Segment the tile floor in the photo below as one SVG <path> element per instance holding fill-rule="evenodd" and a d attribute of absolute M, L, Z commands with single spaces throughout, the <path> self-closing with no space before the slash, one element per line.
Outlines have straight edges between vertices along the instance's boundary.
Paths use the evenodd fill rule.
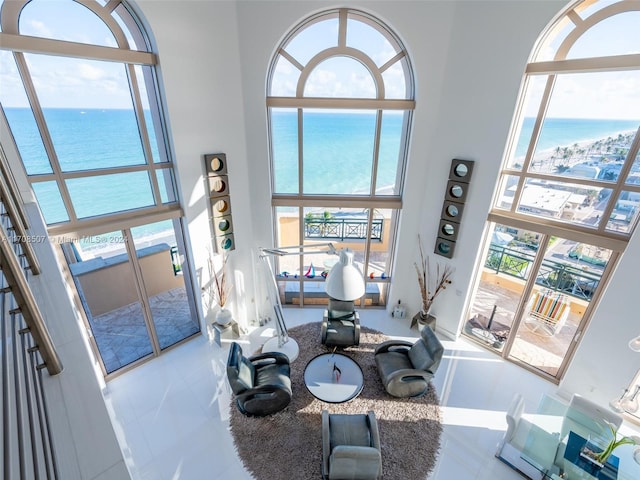
<path fill-rule="evenodd" d="M 140 302 L 135 302 L 95 317 L 90 317 L 89 322 L 106 370 L 110 373 L 152 353 L 151 341 L 146 327 Z M 149 304 L 159 343 L 161 348 L 165 348 L 199 332 L 199 326 L 191 314 L 185 288 L 179 287 L 158 294 L 149 298 Z"/>
<path fill-rule="evenodd" d="M 251 478 L 234 452 L 232 437 L 228 431 L 230 390 L 225 377 L 228 340 L 219 347 L 204 335 L 196 338 L 137 368 L 110 381 L 105 388 L 105 396 L 112 420 L 133 478 L 149 480 L 242 480 Z M 542 393 L 555 393 L 557 387 L 479 348 L 464 338 L 454 341 L 443 339 L 446 354 L 433 381 L 441 400 L 444 427 L 440 453 L 434 470 L 427 480 L 496 480 L 523 478 L 494 457 L 495 448 L 506 427 L 504 416 L 516 388 L 526 398 L 526 412 L 534 412 Z M 381 310 L 360 310 L 361 322 L 365 326 L 383 331 L 392 337 L 417 337 L 417 332 L 408 329 L 408 320 L 391 318 Z M 321 309 L 285 309 L 285 319 L 289 328 L 304 322 L 320 321 Z M 256 350 L 270 335 L 271 323 L 239 340 L 247 351 Z"/>

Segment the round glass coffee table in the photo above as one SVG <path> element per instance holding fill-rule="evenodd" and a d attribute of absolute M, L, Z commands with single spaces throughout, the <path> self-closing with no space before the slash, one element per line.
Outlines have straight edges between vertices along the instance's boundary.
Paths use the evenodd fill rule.
<path fill-rule="evenodd" d="M 304 384 L 312 395 L 322 401 L 330 403 L 344 403 L 359 395 L 363 387 L 363 375 L 361 367 L 352 359 L 344 354 L 336 353 L 325 353 L 315 357 L 306 365 L 304 373 Z"/>

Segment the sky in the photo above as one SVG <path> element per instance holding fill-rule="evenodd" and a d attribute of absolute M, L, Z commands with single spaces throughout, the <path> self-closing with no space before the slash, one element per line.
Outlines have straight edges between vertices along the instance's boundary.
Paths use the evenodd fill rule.
<path fill-rule="evenodd" d="M 26 58 L 43 107 L 110 108 L 131 108 L 131 98 L 124 68 L 121 64 L 27 54 Z M 640 117 L 640 70 L 623 72 L 562 75 L 557 82 L 548 115 L 554 117 L 631 119 Z M 23 34 L 115 47 L 115 39 L 105 25 L 89 10 L 68 0 L 34 0 L 22 12 L 20 27 Z M 304 93 L 311 96 L 341 96 L 372 98 L 375 94 L 375 84 L 368 70 L 356 60 L 342 58 L 329 60 L 318 65 L 309 79 Z M 582 57 L 586 51 L 596 55 L 640 53 L 640 12 L 633 12 L 622 16 L 615 17 L 596 27 L 575 46 L 569 57 Z M 285 49 L 303 65 L 318 51 L 335 44 L 337 36 L 337 19 L 318 23 L 300 33 Z M 361 49 L 380 65 L 393 56 L 397 49 L 371 27 L 361 22 L 349 23 L 348 44 Z M 0 100 L 5 107 L 28 106 L 11 52 L 0 51 Z M 293 95 L 299 70 L 285 60 L 278 63 L 272 86 L 272 95 Z M 398 63 L 383 74 L 387 98 L 405 98 L 405 80 L 402 66 Z M 539 97 L 544 81 L 532 79 L 525 116 L 536 115 L 537 105 L 535 99 Z M 566 26 L 542 52 L 539 58 L 548 59 L 568 30 Z"/>

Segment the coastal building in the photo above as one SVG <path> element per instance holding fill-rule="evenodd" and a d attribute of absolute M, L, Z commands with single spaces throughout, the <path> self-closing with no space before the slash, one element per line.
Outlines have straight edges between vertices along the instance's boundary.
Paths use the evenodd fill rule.
<path fill-rule="evenodd" d="M 587 195 L 577 193 L 563 189 L 558 185 L 551 184 L 537 185 L 532 183 L 525 186 L 518 205 L 518 210 L 524 212 L 536 215 L 567 220 L 574 220 L 576 215 L 580 214 L 579 208 L 588 204 L 589 200 Z M 507 209 L 511 208 L 516 189 L 515 185 L 505 191 L 500 201 L 500 207 Z"/>
<path fill-rule="evenodd" d="M 593 179 L 600 178 L 600 167 L 584 163 L 580 163 L 572 166 L 564 172 L 567 175 L 582 178 L 589 178 Z"/>
<path fill-rule="evenodd" d="M 29 237 L 42 271 L 28 279 L 65 370 L 53 376 L 42 371 L 60 479 L 249 479 L 230 443 L 228 412 L 230 397 L 224 370 L 226 348 L 208 340 L 217 306 L 211 282 L 228 249 L 226 268 L 233 280 L 232 309 L 244 331 L 261 332 L 265 288 L 257 266 L 258 247 L 281 246 L 283 232 L 303 244 L 305 214 L 342 209 L 363 212 L 370 228 L 378 219 L 390 243 L 367 234 L 351 242 L 365 268 L 370 303 L 359 306 L 362 324 L 399 337 L 416 338 L 406 319 L 393 318 L 390 311 L 400 301 L 411 316 L 421 306 L 414 268 L 420 237 L 431 253 L 445 231 L 440 224 L 452 159 L 473 160 L 474 166 L 456 224 L 453 258 L 432 257 L 454 267 L 453 284 L 437 299 L 437 332 L 449 355 L 435 378 L 445 413 L 443 449 L 430 479 L 521 478 L 492 455 L 506 424 L 503 418 L 513 394 L 522 393 L 531 412 L 542 394 L 583 395 L 603 406 L 639 382 L 640 355 L 626 346 L 638 335 L 636 283 L 640 260 L 640 236 L 635 230 L 640 200 L 637 159 L 630 168 L 584 169 L 579 178 L 560 174 L 535 156 L 537 135 L 554 122 L 532 121 L 525 137 L 525 162 L 509 162 L 525 124 L 521 118 L 553 112 L 552 91 L 570 95 L 577 77 L 594 74 L 599 85 L 625 71 L 637 80 L 640 62 L 628 45 L 591 49 L 579 42 L 577 56 L 556 63 L 552 53 L 565 55 L 563 29 L 589 27 L 585 19 L 603 7 L 623 13 L 637 2 L 547 0 L 343 1 L 338 8 L 321 1 L 247 0 L 238 1 L 88 0 L 76 4 L 87 23 L 106 16 L 97 43 L 75 18 L 51 14 L 71 2 L 3 1 L 0 11 L 1 90 L 0 142 L 12 175 L 3 172 L 3 183 L 14 184 L 26 212 Z M 547 256 L 526 266 L 516 284 L 517 300 L 506 315 L 516 326 L 536 285 L 535 269 L 555 255 L 567 260 L 570 242 L 594 246 L 607 265 L 572 308 L 581 311 L 561 352 L 542 352 L 554 367 L 524 362 L 516 338 L 489 352 L 464 334 L 464 327 L 482 300 L 483 268 L 493 231 L 512 232 Z M 301 162 L 312 133 L 303 127 L 322 109 L 333 111 L 369 110 L 368 142 L 357 146 L 369 158 L 367 168 L 355 167 L 343 152 L 330 150 L 328 136 L 318 139 L 312 150 L 325 166 L 305 171 Z M 92 331 L 86 315 L 116 308 L 104 305 L 119 295 L 140 299 L 126 304 L 138 317 L 106 349 Z M 91 154 L 77 162 L 65 145 L 90 145 L 106 131 L 99 117 L 114 97 L 130 106 L 113 131 L 109 130 L 109 166 L 97 168 Z M 310 261 L 299 261 L 298 279 L 278 278 L 283 297 L 288 286 L 293 307 L 284 309 L 288 324 L 320 320 L 323 311 L 314 305 L 320 284 L 312 286 L 306 307 L 303 273 Z M 164 300 L 184 322 L 179 325 L 153 324 L 156 305 L 143 295 L 152 286 L 183 295 Z M 597 103 L 616 106 L 620 119 L 637 125 L 633 91 L 611 88 L 617 97 Z M 341 64 L 332 64 L 328 33 L 336 35 L 348 61 L 358 60 L 359 70 L 341 78 Z M 58 130 L 45 127 L 54 113 L 64 120 L 71 110 L 82 110 L 61 146 Z M 112 348 L 135 331 L 154 333 L 126 350 L 130 356 L 120 365 Z M 13 130 L 10 108 L 24 108 L 27 128 Z M 121 152 L 132 131 L 141 152 L 131 158 Z M 89 294 L 96 272 L 110 279 L 109 288 Z M 333 186 L 364 181 L 366 194 L 358 187 L 336 197 Z M 569 105 L 583 118 L 590 118 L 586 97 Z M 226 161 L 225 177 L 214 183 L 214 158 Z M 373 31 L 385 40 L 377 45 L 362 40 L 356 33 Z M 623 40 L 638 30 L 637 17 L 634 24 L 615 27 Z M 624 426 L 637 433 L 640 418 L 628 413 Z M 278 134 L 293 140 L 293 150 L 278 150 Z M 354 134 L 355 128 L 334 125 L 331 136 Z M 153 257 L 165 262 L 161 274 L 144 262 Z M 36 139 L 35 151 L 19 151 L 24 138 Z M 400 117 L 393 143 L 381 140 Z M 295 83 L 310 78 L 318 81 L 310 92 Z M 80 127 L 98 129 L 74 144 Z M 104 97 L 108 102 L 92 110 L 79 107 Z M 4 403 L 6 418 L 15 416 L 15 404 Z M 585 284 L 573 271 L 572 290 Z M 83 81 L 97 88 L 84 96 Z M 325 61 L 328 68 L 314 75 L 313 69 Z M 565 122 L 572 112 L 555 112 Z M 380 157 L 381 145 L 394 153 Z M 233 213 L 217 210 L 218 200 Z M 220 230 L 233 224 L 233 236 Z M 290 173 L 294 183 L 279 182 Z M 315 191 L 303 194 L 308 181 Z"/>

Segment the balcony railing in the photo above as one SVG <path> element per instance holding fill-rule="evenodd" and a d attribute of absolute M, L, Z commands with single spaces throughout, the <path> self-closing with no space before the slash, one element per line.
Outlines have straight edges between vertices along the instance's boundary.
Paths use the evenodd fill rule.
<path fill-rule="evenodd" d="M 581 268 L 565 263 L 544 259 L 536 278 L 536 284 L 585 300 L 590 300 L 597 288 L 602 276 L 596 272 L 586 272 Z M 529 268 L 536 255 L 531 254 L 501 246 L 491 245 L 485 263 L 485 267 L 500 273 L 525 280 L 528 276 Z"/>
<path fill-rule="evenodd" d="M 331 239 L 343 241 L 347 239 L 350 240 L 363 240 L 367 238 L 367 219 L 331 219 L 305 218 L 305 223 L 304 236 L 308 239 Z M 372 224 L 370 238 L 373 240 L 382 241 L 384 219 L 373 219 Z"/>

